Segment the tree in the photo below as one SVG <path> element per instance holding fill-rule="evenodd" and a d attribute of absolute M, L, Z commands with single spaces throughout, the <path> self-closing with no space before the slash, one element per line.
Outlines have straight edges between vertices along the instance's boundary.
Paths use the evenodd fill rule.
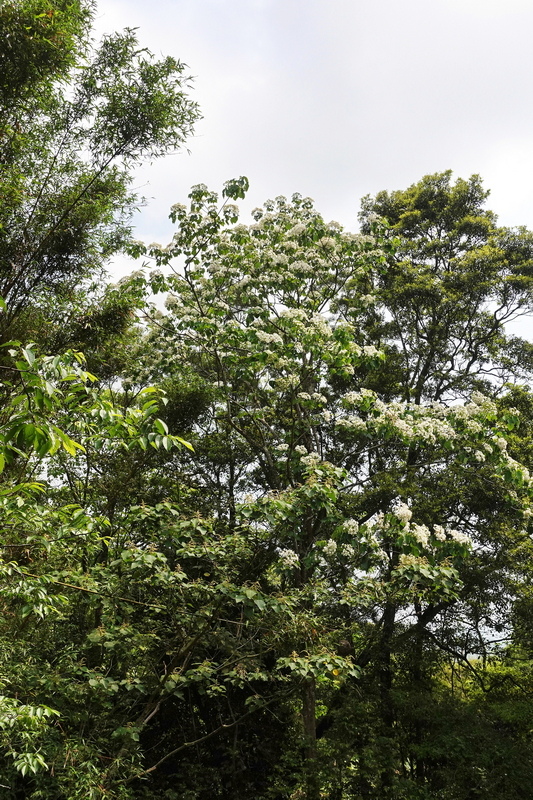
<path fill-rule="evenodd" d="M 187 434 L 195 446 L 195 457 L 173 467 L 176 478 L 200 494 L 204 515 L 210 512 L 223 538 L 248 527 L 258 557 L 245 574 L 265 592 L 284 592 L 297 619 L 300 633 L 277 631 L 277 665 L 285 664 L 296 678 L 292 694 L 305 724 L 297 740 L 308 756 L 302 763 L 293 748 L 282 778 L 270 767 L 270 789 L 255 787 L 256 797 L 277 787 L 281 798 L 298 786 L 294 763 L 299 763 L 307 798 L 318 798 L 321 784 L 336 792 L 363 792 L 365 742 L 355 753 L 334 745 L 336 728 L 344 726 L 360 680 L 372 685 L 379 722 L 369 727 L 378 742 L 372 780 L 380 796 L 399 796 L 395 690 L 395 655 L 420 646 L 450 619 L 450 611 L 471 602 L 473 587 L 466 582 L 477 555 L 468 556 L 467 542 L 488 528 L 504 530 L 522 520 L 522 502 L 529 503 L 529 473 L 506 453 L 506 438 L 519 416 L 511 407 L 501 418 L 493 401 L 477 392 L 462 405 L 390 400 L 382 366 L 386 354 L 378 348 L 380 281 L 385 280 L 387 257 L 379 239 L 379 224 L 363 235 L 346 234 L 338 225 L 325 223 L 309 201 L 295 195 L 291 204 L 281 197 L 256 212 L 252 226 L 236 225 L 238 211 L 226 201 L 218 211 L 216 196 L 201 185 L 192 191 L 190 211 L 177 204 L 171 213 L 179 228 L 168 248 L 133 246 L 131 251 L 154 259 L 158 268 L 147 279 L 152 291 L 169 291 L 167 315 L 150 312 L 152 348 L 130 378 L 133 385 L 162 376 L 172 385 L 173 364 L 186 365 L 203 389 L 203 403 Z M 326 678 L 342 641 L 352 656 L 355 673 L 332 685 Z M 484 507 L 467 487 L 481 466 L 499 506 Z M 226 197 L 239 197 L 246 185 L 244 179 L 226 186 Z M 243 700 L 227 689 L 228 720 Z M 345 765 L 333 776 L 326 763 L 334 748 L 336 762 Z M 353 765 L 359 780 L 346 786 L 346 766 Z M 244 761 L 244 744 L 235 738 L 232 753 L 238 752 Z M 141 273 L 131 283 L 141 291 L 147 280 Z M 325 712 L 317 718 L 317 703 Z"/>
<path fill-rule="evenodd" d="M 370 231 L 374 220 L 380 219 L 387 223 L 383 235 L 393 246 L 388 251 L 385 268 L 378 277 L 374 334 L 389 350 L 389 368 L 395 361 L 397 368 L 390 378 L 389 394 L 410 402 L 458 398 L 477 388 L 490 393 L 510 380 L 528 375 L 531 368 L 531 344 L 506 334 L 505 324 L 531 311 L 532 299 L 533 235 L 524 228 L 513 229 L 497 227 L 495 214 L 484 207 L 489 192 L 484 190 L 478 175 L 451 183 L 451 171 L 427 176 L 405 191 L 385 192 L 363 199 L 360 219 L 364 233 Z"/>
<path fill-rule="evenodd" d="M 451 171 L 426 177 L 405 191 L 381 192 L 374 198 L 364 198 L 361 218 L 363 229 L 368 231 L 377 218 L 385 222 L 384 237 L 392 246 L 387 255 L 387 267 L 378 278 L 373 334 L 387 351 L 388 372 L 370 384 L 385 396 L 418 403 L 444 399 L 456 403 L 473 390 L 481 390 L 496 398 L 504 390 L 508 395 L 498 403 L 505 412 L 517 406 L 522 410 L 522 429 L 527 438 L 528 403 L 518 390 L 509 391 L 508 382 L 528 380 L 531 369 L 531 343 L 506 334 L 505 323 L 531 311 L 532 236 L 527 229 L 497 228 L 495 215 L 485 208 L 486 193 L 478 176 L 451 184 Z M 425 493 L 428 512 L 438 505 L 455 508 L 477 543 L 478 556 L 472 559 L 465 577 L 465 604 L 458 606 L 459 616 L 449 609 L 447 624 L 442 626 L 437 639 L 430 629 L 421 637 L 418 663 L 408 658 L 409 668 L 421 687 L 421 673 L 426 675 L 426 701 L 419 692 L 419 703 L 428 702 L 429 676 L 423 665 L 423 650 L 430 642 L 455 659 L 472 658 L 482 652 L 486 655 L 477 665 L 484 670 L 487 656 L 504 631 L 510 632 L 517 589 L 516 557 L 528 572 L 524 525 L 514 526 L 506 517 L 504 500 L 495 489 L 480 459 L 480 474 L 465 485 L 452 473 L 443 472 L 435 482 L 418 481 L 418 499 Z M 422 784 L 431 779 L 421 757 L 415 759 Z M 511 454 L 524 460 L 524 450 L 513 445 Z M 467 523 L 465 500 L 475 510 Z"/>
<path fill-rule="evenodd" d="M 111 520 L 88 506 L 61 502 L 61 486 L 54 479 L 54 461 L 64 466 L 61 453 L 67 458 L 89 457 L 93 450 L 171 447 L 185 442 L 165 432 L 164 422 L 154 417 L 157 407 L 153 392 L 143 391 L 134 407 L 119 408 L 106 393 L 93 386 L 96 378 L 84 369 L 80 353 L 40 357 L 32 346 L 12 350 L 4 387 L 0 468 L 9 467 L 0 490 L 0 498 L 5 534 L 0 565 L 3 610 L 1 671 L 3 693 L 0 699 L 0 733 L 3 786 L 15 798 L 19 791 L 49 792 L 48 796 L 97 797 L 99 778 L 97 737 L 91 732 L 92 746 L 72 729 L 77 725 L 89 732 L 82 708 L 83 685 L 97 687 L 96 695 L 113 693 L 119 689 L 80 653 L 79 644 L 87 648 L 84 629 L 102 615 L 105 598 L 111 598 L 111 605 L 120 599 L 120 587 L 113 586 L 101 555 L 108 552 Z M 66 756 L 65 767 L 56 781 L 47 779 L 41 784 L 25 780 Z M 162 559 L 133 547 L 130 560 L 133 569 L 150 567 Z M 121 600 L 131 606 L 153 607 L 138 598 L 129 598 L 127 589 Z M 60 731 L 49 723 L 60 717 L 66 725 Z M 85 596 L 100 600 L 91 607 L 78 598 Z M 91 711 L 97 716 L 102 707 L 97 696 Z M 74 438 L 64 431 L 66 424 L 74 430 Z M 137 518 L 146 517 L 138 508 Z"/>
<path fill-rule="evenodd" d="M 8 303 L 1 330 L 2 340 L 18 337 L 18 328 L 31 338 L 44 334 L 41 318 L 50 314 L 50 306 L 71 307 L 84 280 L 101 274 L 107 259 L 123 247 L 131 215 L 138 200 L 129 189 L 133 166 L 142 159 L 152 159 L 182 146 L 199 112 L 186 94 L 189 84 L 183 64 L 169 57 L 157 62 L 149 52 L 140 48 L 133 30 L 105 38 L 98 49 L 91 48 L 89 34 L 94 7 L 91 2 L 66 2 L 62 0 L 9 0 L 0 7 L 0 35 L 4 44 L 1 57 L 0 114 L 1 205 L 0 214 L 0 294 Z"/>

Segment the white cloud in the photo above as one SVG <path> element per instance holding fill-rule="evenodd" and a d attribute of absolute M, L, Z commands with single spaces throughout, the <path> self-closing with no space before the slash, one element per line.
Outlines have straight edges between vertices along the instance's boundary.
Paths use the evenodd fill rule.
<path fill-rule="evenodd" d="M 245 173 L 251 180 L 250 208 L 269 197 L 298 191 L 314 197 L 323 214 L 354 228 L 360 197 L 384 189 L 404 188 L 425 174 L 451 168 L 464 178 L 477 171 L 492 190 L 492 205 L 504 223 L 533 225 L 533 205 L 528 195 L 533 176 L 533 108 L 530 97 L 533 54 L 529 39 L 533 23 L 533 4 L 520 0 L 372 0 L 180 0 L 107 0 L 99 6 L 99 28 L 109 30 L 128 26 L 139 27 L 139 39 L 156 52 L 175 55 L 185 61 L 196 78 L 194 94 L 205 114 L 189 144 L 192 155 L 179 154 L 141 170 L 138 183 L 151 183 L 144 191 L 155 198 L 139 221 L 139 235 L 160 241 L 170 229 L 166 217 L 171 203 L 184 200 L 191 184 L 204 182 L 216 189 L 228 178 Z"/>

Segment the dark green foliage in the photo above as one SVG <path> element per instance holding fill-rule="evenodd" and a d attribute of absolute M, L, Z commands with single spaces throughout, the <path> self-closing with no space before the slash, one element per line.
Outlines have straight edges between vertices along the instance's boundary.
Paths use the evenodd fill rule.
<path fill-rule="evenodd" d="M 508 341 L 503 324 L 529 311 L 532 306 L 533 235 L 524 228 L 510 229 L 497 227 L 495 215 L 483 206 L 488 195 L 478 175 L 451 183 L 451 171 L 425 177 L 405 191 L 381 192 L 375 198 L 365 197 L 360 216 L 363 231 L 369 231 L 377 216 L 387 223 L 383 236 L 394 245 L 387 258 L 387 265 L 379 278 L 379 294 L 387 313 L 385 317 L 377 317 L 374 335 L 391 349 L 397 365 L 397 390 L 400 398 L 413 402 L 462 396 L 476 387 L 491 391 L 493 386 L 524 373 L 527 344 L 515 339 Z"/>
<path fill-rule="evenodd" d="M 28 1 L 2 3 L 0 21 L 8 46 L 1 51 L 8 63 L 0 71 L 6 82 L 6 91 L 0 97 L 0 192 L 2 199 L 0 210 L 0 293 L 8 302 L 8 312 L 3 318 L 1 335 L 6 339 L 19 334 L 12 326 L 29 305 L 40 306 L 80 285 L 81 281 L 101 272 L 107 260 L 123 246 L 129 232 L 129 220 L 138 200 L 128 189 L 133 164 L 144 158 L 154 158 L 182 146 L 199 112 L 186 94 L 189 83 L 182 64 L 171 57 L 157 62 L 148 51 L 140 49 L 133 30 L 107 37 L 96 51 L 89 48 L 88 27 L 93 11 L 92 3 Z"/>
<path fill-rule="evenodd" d="M 361 237 L 324 222 L 307 197 L 266 203 L 251 226 L 236 226 L 239 211 L 227 201 L 245 197 L 246 178 L 227 182 L 222 202 L 203 185 L 192 189 L 190 210 L 177 204 L 170 214 L 178 229 L 169 248 L 128 243 L 129 252 L 152 257 L 161 271 L 138 273 L 116 287 L 101 285 L 106 259 L 124 247 L 136 198 L 128 190 L 132 166 L 181 146 L 199 112 L 187 97 L 183 65 L 140 50 L 133 31 L 109 37 L 94 51 L 88 43 L 93 4 L 22 0 L 0 6 L 0 107 L 0 293 L 8 300 L 0 318 L 0 337 L 38 341 L 45 352 L 74 351 L 64 356 L 40 356 L 37 346 L 14 346 L 4 353 L 0 437 L 0 506 L 4 535 L 0 563 L 0 781 L 7 800 L 250 800 L 512 800 L 531 797 L 532 608 L 530 539 L 533 402 L 529 391 L 515 384 L 531 377 L 531 344 L 506 335 L 504 324 L 532 307 L 533 234 L 499 227 L 478 176 L 452 183 L 450 172 L 429 176 L 408 189 L 363 200 Z M 151 307 L 148 292 L 169 292 L 165 313 Z"/>
<path fill-rule="evenodd" d="M 70 69 L 76 65 L 86 46 L 86 39 L 93 7 L 92 3 L 73 0 L 3 0 L 0 10 L 0 39 L 2 46 L 0 53 L 0 106 L 12 116 L 25 104 L 32 101 L 38 91 L 44 92 L 49 88 L 51 80 L 64 80 Z"/>

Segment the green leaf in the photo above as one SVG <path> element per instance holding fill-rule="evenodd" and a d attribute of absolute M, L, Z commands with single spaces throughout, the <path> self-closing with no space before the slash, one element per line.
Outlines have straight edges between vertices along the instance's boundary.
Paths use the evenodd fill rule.
<path fill-rule="evenodd" d="M 36 356 L 35 355 L 35 354 L 31 349 L 27 348 L 23 348 L 22 353 L 24 357 L 31 368 L 34 365 Z"/>
<path fill-rule="evenodd" d="M 168 428 L 165 422 L 158 418 L 154 420 L 154 426 L 157 431 L 161 434 L 164 435 L 168 435 Z"/>

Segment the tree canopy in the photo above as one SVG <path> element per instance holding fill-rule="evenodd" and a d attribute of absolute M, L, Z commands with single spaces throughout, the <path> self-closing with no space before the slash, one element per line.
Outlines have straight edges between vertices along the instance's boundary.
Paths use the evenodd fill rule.
<path fill-rule="evenodd" d="M 249 187 L 245 177 L 228 181 L 220 196 L 201 184 L 170 211 L 176 232 L 167 247 L 132 240 L 129 217 L 137 201 L 129 189 L 133 165 L 183 145 L 198 114 L 182 64 L 169 58 L 158 61 L 139 46 L 132 30 L 106 38 L 97 49 L 89 41 L 93 4 L 44 0 L 9 0 L 0 6 L 0 105 L 0 283 L 1 305 L 0 504 L 4 534 L 0 554 L 0 785 L 8 800 L 141 800 L 151 798 L 273 800 L 433 800 L 513 800 L 531 793 L 531 440 L 531 343 L 508 334 L 505 323 L 531 311 L 532 233 L 498 226 L 479 176 L 453 182 L 451 172 L 427 176 L 408 189 L 364 198 L 358 233 L 325 220 L 308 197 L 275 198 L 241 224 L 237 204 Z M 140 268 L 117 286 L 98 287 L 108 259 L 121 248 L 142 260 Z"/>
<path fill-rule="evenodd" d="M 93 3 L 14 0 L 0 6 L 0 34 L 3 42 L 0 69 L 4 83 L 0 89 L 0 189 L 3 199 L 0 211 L 0 294 L 8 303 L 2 334 L 4 342 L 21 328 L 31 337 L 44 334 L 44 319 L 62 318 L 72 314 L 76 295 L 88 278 L 94 279 L 114 253 L 122 248 L 128 235 L 131 214 L 139 200 L 129 189 L 133 166 L 143 158 L 152 159 L 182 146 L 199 112 L 186 93 L 190 83 L 183 64 L 170 57 L 158 61 L 146 50 L 139 47 L 134 30 L 107 36 L 96 50 L 89 39 Z"/>

